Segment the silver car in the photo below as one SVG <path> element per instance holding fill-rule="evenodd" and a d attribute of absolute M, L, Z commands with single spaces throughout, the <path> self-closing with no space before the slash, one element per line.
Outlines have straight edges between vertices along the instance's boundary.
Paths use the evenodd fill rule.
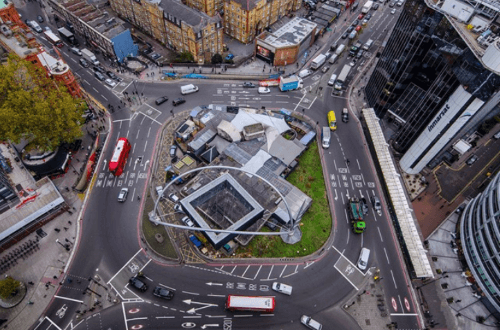
<path fill-rule="evenodd" d="M 119 193 L 118 197 L 118 201 L 121 202 L 127 201 L 126 200 L 128 193 L 128 188 L 122 188 Z"/>

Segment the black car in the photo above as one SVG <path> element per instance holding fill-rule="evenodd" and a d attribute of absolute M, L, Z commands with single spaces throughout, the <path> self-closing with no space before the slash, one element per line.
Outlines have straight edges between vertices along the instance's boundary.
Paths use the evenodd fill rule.
<path fill-rule="evenodd" d="M 353 31 L 355 27 L 356 26 L 351 26 L 347 28 L 346 33 L 349 33 Z"/>
<path fill-rule="evenodd" d="M 99 66 L 94 66 L 93 69 L 96 72 L 98 72 L 102 74 L 106 73 L 106 71 L 104 70 L 105 69 Z"/>
<path fill-rule="evenodd" d="M 167 300 L 171 300 L 174 296 L 174 292 L 165 288 L 158 286 L 154 288 L 153 294 L 154 296 L 162 298 Z"/>
<path fill-rule="evenodd" d="M 342 112 L 342 120 L 344 123 L 348 123 L 349 119 L 348 110 L 347 108 L 344 108 Z"/>
<path fill-rule="evenodd" d="M 167 96 L 163 96 L 155 100 L 155 104 L 157 105 L 160 105 L 165 102 L 168 101 L 168 97 Z"/>
<path fill-rule="evenodd" d="M 85 59 L 81 58 L 80 60 L 79 58 L 80 65 L 81 65 L 86 68 L 90 67 L 89 66 L 89 64 Z"/>
<path fill-rule="evenodd" d="M 346 39 L 347 38 L 349 33 L 345 32 L 347 33 L 345 33 L 342 35 L 342 39 Z"/>
<path fill-rule="evenodd" d="M 373 16 L 371 14 L 367 14 L 364 18 L 367 20 L 368 20 Z"/>
<path fill-rule="evenodd" d="M 374 4 L 372 8 L 373 10 L 377 10 L 379 8 L 379 4 Z"/>
<path fill-rule="evenodd" d="M 135 276 L 129 279 L 129 284 L 140 291 L 143 292 L 147 291 L 148 288 L 146 284 Z"/>
<path fill-rule="evenodd" d="M 244 82 L 242 86 L 246 88 L 255 88 L 256 86 L 256 85 L 250 82 Z"/>
<path fill-rule="evenodd" d="M 104 81 L 106 79 L 104 75 L 103 74 L 99 72 L 95 72 L 94 74 L 97 79 L 101 81 Z"/>
<path fill-rule="evenodd" d="M 44 21 L 43 17 L 40 15 L 39 16 L 38 14 L 37 19 L 39 23 L 43 23 Z"/>
<path fill-rule="evenodd" d="M 107 71 L 106 74 L 112 79 L 116 80 L 119 78 L 111 71 Z"/>
<path fill-rule="evenodd" d="M 359 19 L 358 21 L 357 19 L 353 21 L 351 25 L 352 26 L 354 27 L 358 25 L 359 23 Z"/>
<path fill-rule="evenodd" d="M 178 98 L 172 101 L 173 106 L 176 106 L 182 104 L 186 102 L 186 100 L 182 98 Z"/>

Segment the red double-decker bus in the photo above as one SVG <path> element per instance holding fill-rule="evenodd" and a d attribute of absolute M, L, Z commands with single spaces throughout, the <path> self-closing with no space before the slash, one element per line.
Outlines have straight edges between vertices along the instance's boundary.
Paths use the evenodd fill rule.
<path fill-rule="evenodd" d="M 117 143 L 115 148 L 111 159 L 109 165 L 109 170 L 116 176 L 120 176 L 123 172 L 131 147 L 130 143 L 129 143 L 128 139 L 124 138 L 120 138 Z"/>

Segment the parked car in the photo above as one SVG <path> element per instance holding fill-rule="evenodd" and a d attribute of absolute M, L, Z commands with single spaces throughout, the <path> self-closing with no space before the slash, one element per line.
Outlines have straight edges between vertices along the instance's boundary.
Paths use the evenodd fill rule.
<path fill-rule="evenodd" d="M 354 20 L 351 25 L 353 27 L 357 26 L 359 24 L 359 20 Z"/>
<path fill-rule="evenodd" d="M 128 194 L 128 188 L 122 188 L 119 193 L 118 197 L 118 201 L 121 202 L 125 202 Z"/>
<path fill-rule="evenodd" d="M 93 69 L 96 73 L 97 72 L 104 74 L 105 72 L 104 68 L 103 68 L 100 66 L 94 66 Z"/>
<path fill-rule="evenodd" d="M 80 66 L 81 65 L 86 68 L 90 67 L 89 66 L 89 63 L 84 59 L 83 58 L 79 59 Z"/>
<path fill-rule="evenodd" d="M 249 82 L 244 82 L 242 86 L 245 88 L 254 88 L 257 86 L 253 83 Z"/>
<path fill-rule="evenodd" d="M 111 78 L 110 80 L 109 78 L 105 80 L 105 82 L 108 86 L 113 87 L 117 86 L 116 85 L 116 81 L 115 83 Z"/>
<path fill-rule="evenodd" d="M 156 188 L 155 189 L 159 198 L 163 198 L 163 187 L 161 186 L 156 186 Z"/>
<path fill-rule="evenodd" d="M 362 26 L 368 25 L 367 24 L 369 20 L 365 18 L 361 23 Z"/>
<path fill-rule="evenodd" d="M 142 292 L 148 291 L 147 290 L 148 288 L 146 284 L 136 276 L 129 278 L 129 284 L 133 287 L 137 289 Z"/>
<path fill-rule="evenodd" d="M 172 160 L 173 161 L 177 158 L 176 155 L 177 147 L 176 145 L 172 145 L 170 148 L 169 153 L 170 157 Z"/>
<path fill-rule="evenodd" d="M 181 220 L 186 226 L 190 227 L 194 227 L 194 223 L 193 222 L 188 216 L 184 216 Z"/>
<path fill-rule="evenodd" d="M 467 162 L 467 166 L 468 164 L 469 166 L 474 164 L 477 161 L 478 157 L 477 155 L 473 155 L 467 160 L 466 164 Z"/>
<path fill-rule="evenodd" d="M 345 32 L 342 36 L 342 37 L 340 38 L 345 39 L 347 38 L 349 33 L 347 32 Z"/>
<path fill-rule="evenodd" d="M 101 81 L 104 81 L 105 80 L 105 76 L 101 73 L 99 72 L 95 72 L 94 74 L 97 79 Z"/>
<path fill-rule="evenodd" d="M 356 25 L 352 26 L 349 26 L 346 31 L 348 33 L 352 32 L 354 29 Z"/>
<path fill-rule="evenodd" d="M 320 330 L 322 329 L 322 325 L 321 324 L 310 317 L 305 315 L 304 314 L 301 318 L 301 323 L 305 325 L 307 327 L 314 330 Z"/>
<path fill-rule="evenodd" d="M 160 105 L 167 101 L 168 101 L 168 97 L 166 96 L 162 96 L 155 100 L 155 104 L 158 105 Z"/>
<path fill-rule="evenodd" d="M 180 200 L 178 196 L 177 197 L 174 193 L 170 193 L 168 196 L 169 199 L 175 203 L 176 203 Z"/>
<path fill-rule="evenodd" d="M 258 89 L 258 93 L 261 94 L 265 94 L 270 93 L 270 89 L 267 87 L 259 87 Z"/>
<path fill-rule="evenodd" d="M 358 17 L 358 20 L 362 20 L 364 18 L 364 14 L 360 14 Z"/>
<path fill-rule="evenodd" d="M 357 27 L 356 25 L 355 31 L 358 32 L 362 29 L 362 26 L 358 25 Z"/>
<path fill-rule="evenodd" d="M 291 295 L 292 293 L 292 286 L 287 285 L 282 283 L 274 282 L 272 285 L 272 289 L 277 292 L 282 293 L 287 295 Z"/>
<path fill-rule="evenodd" d="M 160 286 L 156 286 L 154 290 L 153 291 L 153 295 L 160 298 L 168 300 L 171 300 L 174 296 L 174 292 L 171 290 L 169 290 Z"/>
<path fill-rule="evenodd" d="M 355 56 L 355 58 L 359 59 L 363 56 L 364 52 L 362 49 L 360 49 Z"/>
<path fill-rule="evenodd" d="M 154 53 L 149 56 L 154 60 L 156 60 L 160 58 L 161 57 L 163 56 L 157 53 Z"/>
<path fill-rule="evenodd" d="M 106 71 L 106 73 L 111 79 L 118 80 L 118 77 L 111 71 Z"/>
<path fill-rule="evenodd" d="M 365 18 L 366 20 L 370 20 L 370 19 L 372 16 L 372 14 L 366 14 Z"/>
<path fill-rule="evenodd" d="M 392 9 L 391 12 L 391 14 L 395 14 L 396 13 L 396 9 Z"/>
<path fill-rule="evenodd" d="M 38 14 L 37 19 L 39 23 L 43 23 L 44 21 L 43 17 L 40 15 L 39 16 Z"/>
<path fill-rule="evenodd" d="M 176 106 L 182 104 L 186 102 L 186 100 L 182 98 L 178 98 L 172 101 L 173 106 Z"/>
<path fill-rule="evenodd" d="M 390 6 L 391 8 L 395 6 L 395 3 L 394 2 L 390 2 L 389 4 L 389 8 Z M 391 12 L 392 14 L 392 11 Z"/>
<path fill-rule="evenodd" d="M 379 6 L 379 4 L 375 4 L 372 6 L 372 10 L 378 10 Z"/>
<path fill-rule="evenodd" d="M 329 66 L 324 66 L 321 70 L 322 73 L 326 73 L 330 68 Z"/>
<path fill-rule="evenodd" d="M 225 60 L 229 60 L 228 61 L 233 59 L 234 57 L 234 55 L 230 53 L 231 54 L 228 54 L 225 58 Z"/>

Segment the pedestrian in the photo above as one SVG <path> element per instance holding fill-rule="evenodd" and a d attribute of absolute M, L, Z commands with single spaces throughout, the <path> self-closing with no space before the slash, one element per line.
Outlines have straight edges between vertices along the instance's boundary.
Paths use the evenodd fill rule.
<path fill-rule="evenodd" d="M 346 163 L 348 167 L 350 163 L 349 159 L 346 159 Z"/>
<path fill-rule="evenodd" d="M 140 200 L 140 196 L 138 194 L 137 199 L 138 200 Z"/>
<path fill-rule="evenodd" d="M 30 281 L 27 283 L 30 285 L 34 285 L 34 282 Z"/>

